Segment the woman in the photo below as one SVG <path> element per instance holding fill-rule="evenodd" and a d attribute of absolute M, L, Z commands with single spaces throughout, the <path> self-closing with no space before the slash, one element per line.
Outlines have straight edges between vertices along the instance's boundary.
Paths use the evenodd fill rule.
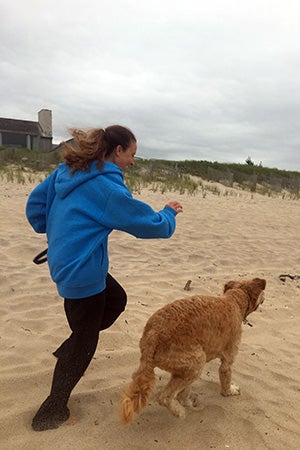
<path fill-rule="evenodd" d="M 67 403 L 73 389 L 86 370 L 95 352 L 100 331 L 110 327 L 125 308 L 127 299 L 125 291 L 108 272 L 108 236 L 113 229 L 125 231 L 139 238 L 170 238 L 175 230 L 175 215 L 183 209 L 179 202 L 171 201 L 161 211 L 156 212 L 148 205 L 133 198 L 124 181 L 123 174 L 128 166 L 133 166 L 137 147 L 135 135 L 128 129 L 117 124 L 104 129 L 76 130 L 72 133 L 76 147 L 63 143 L 65 149 L 62 153 L 64 160 L 44 181 L 33 190 L 29 197 L 26 209 L 27 219 L 37 233 L 47 233 L 48 247 L 48 263 L 52 279 L 56 283 L 58 292 L 64 299 L 64 306 L 67 319 L 72 332 L 70 336 L 54 353 L 57 358 L 50 394 L 42 404 L 32 421 L 33 430 L 39 431 L 56 428 L 68 418 L 70 414 Z"/>

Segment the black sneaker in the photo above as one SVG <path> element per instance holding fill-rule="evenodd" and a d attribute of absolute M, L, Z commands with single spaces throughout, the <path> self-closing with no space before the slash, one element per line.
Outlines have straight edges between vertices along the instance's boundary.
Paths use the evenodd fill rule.
<path fill-rule="evenodd" d="M 32 421 L 32 428 L 36 431 L 43 431 L 57 428 L 70 417 L 70 413 L 69 408 L 65 405 L 59 405 L 58 402 L 48 397 L 42 404 L 34 417 Z"/>

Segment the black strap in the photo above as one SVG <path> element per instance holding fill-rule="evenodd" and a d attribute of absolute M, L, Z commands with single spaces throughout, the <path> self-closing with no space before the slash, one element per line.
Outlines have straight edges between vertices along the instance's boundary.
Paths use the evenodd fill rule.
<path fill-rule="evenodd" d="M 47 255 L 48 248 L 38 254 L 33 260 L 34 263 L 39 265 L 40 264 L 41 264 L 47 261 L 47 256 L 45 257 L 43 256 Z"/>

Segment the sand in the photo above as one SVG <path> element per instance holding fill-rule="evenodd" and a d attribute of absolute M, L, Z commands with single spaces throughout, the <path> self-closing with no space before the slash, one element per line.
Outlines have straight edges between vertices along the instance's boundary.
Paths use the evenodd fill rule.
<path fill-rule="evenodd" d="M 278 279 L 281 274 L 300 275 L 299 239 L 300 235 L 300 201 L 279 197 L 275 198 L 234 190 L 216 195 L 209 191 L 205 197 L 200 192 L 194 196 L 144 191 L 135 196 L 159 210 L 168 200 L 179 199 L 184 207 L 184 213 L 178 216 L 176 233 L 170 240 L 139 240 L 127 234 L 114 231 L 110 238 L 110 271 L 126 289 L 128 296 L 127 309 L 110 329 L 102 333 L 95 356 L 85 375 L 73 391 L 69 405 L 75 424 L 66 424 L 55 430 L 36 432 L 31 429 L 31 420 L 40 404 L 48 394 L 55 360 L 52 353 L 69 333 L 63 309 L 63 302 L 49 277 L 47 263 L 37 267 L 32 261 L 33 257 L 47 246 L 45 236 L 35 234 L 25 219 L 24 208 L 33 184 L 2 183 L 0 199 L 0 263 L 1 295 L 0 308 L 1 320 L 0 343 L 0 448 L 9 450 L 74 449 L 128 449 L 141 450 L 164 449 L 300 449 L 300 328 L 299 324 L 300 300 L 300 279 Z M 137 365 L 139 357 L 138 342 L 147 319 L 154 311 L 166 303 L 188 295 L 203 294 L 219 295 L 227 280 L 260 277 L 267 279 L 266 302 L 248 318 L 253 327 L 244 325 L 240 350 L 233 368 L 233 381 L 241 386 L 241 396 L 228 398 L 221 397 L 218 380 L 218 360 L 207 364 L 202 377 L 193 386 L 203 399 L 201 406 L 188 410 L 185 420 L 177 419 L 156 403 L 153 395 L 150 403 L 129 427 L 121 424 L 117 414 L 117 407 L 121 394 Z M 168 374 L 158 370 L 154 393 L 167 381 Z M 188 293 L 183 289 L 187 280 L 191 280 L 191 289 Z"/>

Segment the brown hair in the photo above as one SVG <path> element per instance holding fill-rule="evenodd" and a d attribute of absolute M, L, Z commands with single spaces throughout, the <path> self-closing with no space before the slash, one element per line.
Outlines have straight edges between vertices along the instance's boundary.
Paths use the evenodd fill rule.
<path fill-rule="evenodd" d="M 118 125 L 112 125 L 108 127 L 99 129 L 95 128 L 86 131 L 79 129 L 70 130 L 76 144 L 74 146 L 66 142 L 62 142 L 64 149 L 62 152 L 62 156 L 66 164 L 72 168 L 71 172 L 73 173 L 78 170 L 88 171 L 91 163 L 95 160 L 99 161 L 97 168 L 101 169 L 105 158 L 109 156 L 118 145 L 121 145 L 124 151 L 128 149 L 132 142 L 136 142 L 136 139 L 133 133 L 128 128 Z"/>

